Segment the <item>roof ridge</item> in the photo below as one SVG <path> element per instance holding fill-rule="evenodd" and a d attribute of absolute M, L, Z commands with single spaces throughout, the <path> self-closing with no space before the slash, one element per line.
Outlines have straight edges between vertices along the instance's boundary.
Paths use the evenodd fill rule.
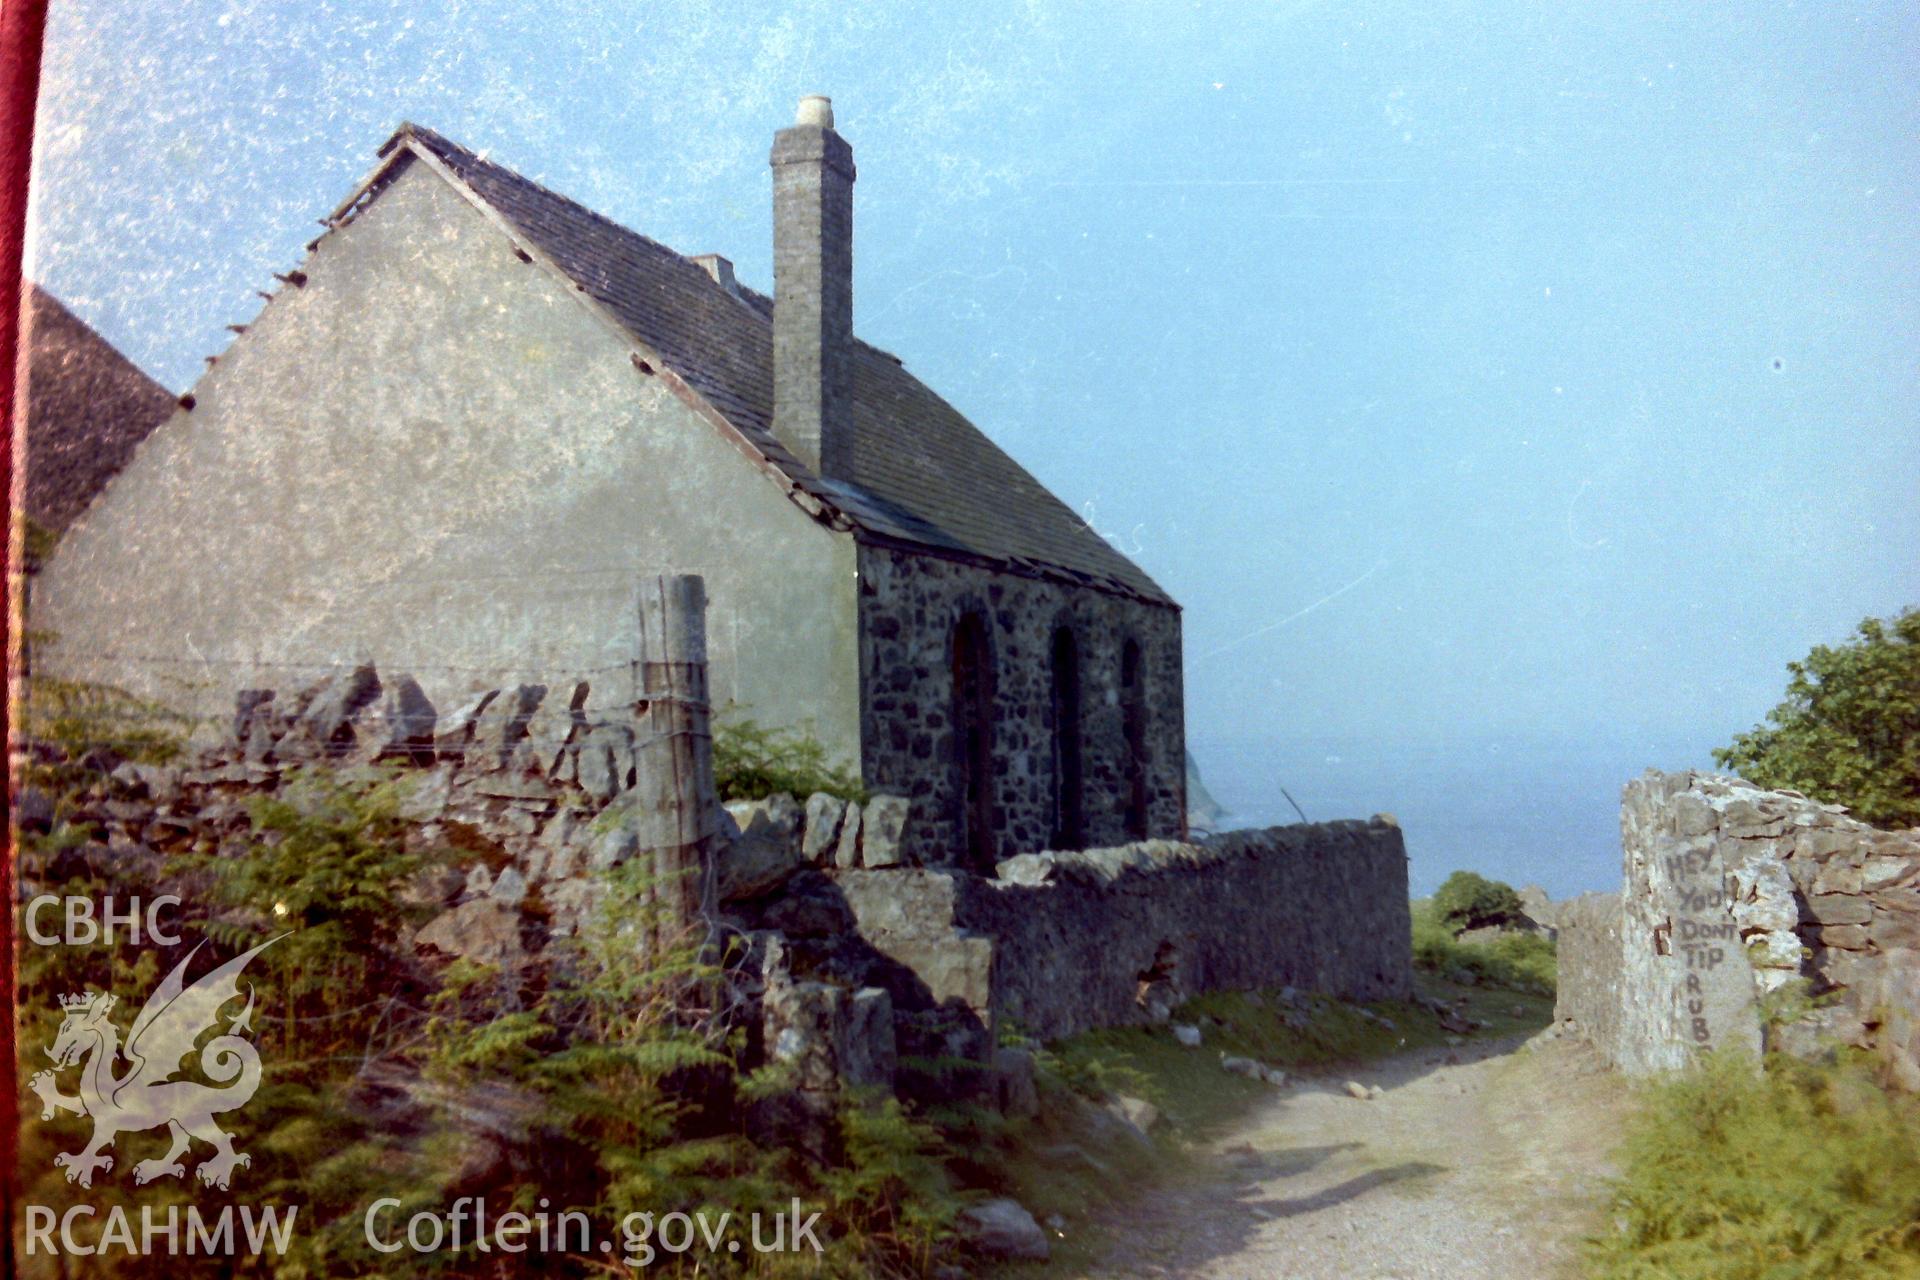
<path fill-rule="evenodd" d="M 853 342 L 859 347 L 904 367 L 904 359 L 896 353 L 860 337 L 857 333 L 851 335 Z M 751 296 L 739 299 L 752 305 L 756 303 L 763 303 L 770 309 L 774 301 L 771 295 L 739 282 L 736 277 L 735 283 L 738 294 Z M 669 252 L 676 252 L 669 247 L 662 245 Z"/>
<path fill-rule="evenodd" d="M 383 157 L 403 135 L 417 139 L 432 148 L 443 161 L 458 164 L 468 164 L 491 171 L 500 177 L 532 187 L 544 195 L 593 220 L 641 241 L 679 259 L 694 269 L 706 274 L 691 257 L 535 179 L 486 157 L 432 129 L 409 121 L 404 121 L 377 153 Z"/>
<path fill-rule="evenodd" d="M 376 155 L 385 156 L 403 135 L 413 137 L 432 147 L 443 160 L 452 161 L 446 152 L 455 153 L 464 162 L 492 170 L 501 175 L 526 184 L 596 221 L 640 240 L 678 258 L 704 275 L 709 274 L 694 259 L 697 255 L 684 253 L 516 170 L 488 159 L 427 126 L 404 120 Z M 853 334 L 854 343 L 904 366 L 904 359 L 896 353 Z M 738 291 L 772 306 L 772 295 L 736 281 Z"/>

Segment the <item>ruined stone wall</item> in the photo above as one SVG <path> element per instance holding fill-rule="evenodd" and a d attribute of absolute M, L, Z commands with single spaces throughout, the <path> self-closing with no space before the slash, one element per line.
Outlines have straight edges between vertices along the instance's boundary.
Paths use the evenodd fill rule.
<path fill-rule="evenodd" d="M 509 984 L 545 982 L 548 965 L 568 954 L 553 944 L 579 931 L 606 894 L 611 870 L 650 852 L 649 838 L 703 841 L 702 911 L 717 935 L 750 943 L 725 961 L 733 1026 L 748 1033 L 748 1057 L 770 1056 L 794 1067 L 797 1093 L 779 1102 L 816 1127 L 836 1077 L 857 1085 L 891 1085 L 894 1059 L 893 1012 L 886 993 L 862 979 L 873 959 L 816 864 L 897 866 L 899 837 L 911 807 L 905 798 L 874 795 L 858 806 L 815 794 L 804 807 L 787 795 L 727 804 L 690 819 L 662 805 L 662 782 L 705 760 L 637 707 L 588 710 L 585 684 L 519 685 L 486 691 L 456 708 L 437 708 L 417 680 L 364 665 L 296 690 L 242 690 L 217 742 L 184 751 L 166 765 L 124 761 L 111 748 L 26 739 L 17 758 L 56 768 L 63 781 L 57 798 L 16 777 L 10 816 L 23 833 L 49 834 L 21 864 L 25 900 L 90 871 L 150 891 L 184 893 L 190 920 L 215 909 L 195 896 L 198 875 L 182 854 L 246 860 L 283 837 L 260 817 L 258 802 L 271 796 L 303 810 L 331 804 L 335 790 L 380 797 L 384 834 L 421 860 L 398 899 L 421 916 L 398 931 L 403 948 L 427 969 L 457 958 L 498 966 Z M 945 1025 L 920 1004 L 905 1012 L 911 1047 L 938 1054 Z M 710 797 L 711 783 L 695 783 L 666 793 Z"/>
<path fill-rule="evenodd" d="M 1410 991 L 1411 945 L 1405 850 L 1399 827 L 1381 818 L 1227 833 L 1202 844 L 1156 841 L 1076 853 L 1025 854 L 1003 861 L 994 879 L 938 870 L 845 871 L 834 877 L 871 945 L 914 973 L 937 1000 L 957 999 L 988 1017 L 1012 1018 L 1026 1033 L 1049 1039 L 1095 1027 L 1147 1020 L 1155 999 L 1168 1003 L 1209 991 L 1290 985 L 1358 1000 L 1401 998 Z"/>
<path fill-rule="evenodd" d="M 254 827 L 248 802 L 265 795 L 288 794 L 308 779 L 351 787 L 389 780 L 397 789 L 401 838 L 432 865 L 406 892 L 412 902 L 445 910 L 418 932 L 420 948 L 516 968 L 540 951 L 549 936 L 571 933 L 598 897 L 597 875 L 633 853 L 622 824 L 604 819 L 658 756 L 645 722 L 629 713 L 585 713 L 583 687 L 516 686 L 486 692 L 458 708 L 437 709 L 411 676 L 381 675 L 370 663 L 296 691 L 243 690 L 223 739 L 165 766 L 117 762 L 101 751 L 85 758 L 102 772 L 61 819 L 76 829 L 89 824 L 100 834 L 74 856 L 113 861 L 126 872 L 159 871 L 160 859 L 190 850 L 243 859 L 272 837 Z M 45 827 L 56 821 L 49 802 L 25 791 L 15 813 L 24 828 Z M 35 743 L 31 750 L 57 759 L 57 749 Z"/>
<path fill-rule="evenodd" d="M 1563 1025 L 1602 1047 L 1616 1043 L 1621 1000 L 1619 982 L 1622 961 L 1621 902 L 1619 893 L 1587 893 L 1558 906 L 1555 916 L 1557 957 L 1556 1018 Z"/>
<path fill-rule="evenodd" d="M 1147 838 L 1179 839 L 1185 836 L 1184 722 L 1180 617 L 1178 610 L 1099 591 L 992 571 L 942 558 L 863 545 L 860 552 L 860 659 L 865 779 L 870 788 L 914 795 L 917 816 L 906 857 L 920 865 L 955 865 L 963 856 L 962 800 L 954 728 L 953 635 L 961 616 L 975 610 L 988 622 L 993 676 L 995 858 L 1048 847 L 1054 832 L 1054 748 L 1052 648 L 1057 627 L 1071 625 L 1078 644 L 1085 846 L 1116 845 L 1132 838 L 1126 827 L 1129 764 L 1121 685 L 1122 646 L 1132 637 L 1142 653 Z"/>
<path fill-rule="evenodd" d="M 1621 981 L 1624 989 L 1640 991 L 1640 998 L 1624 1001 L 1612 1055 L 1623 1069 L 1638 1073 L 1682 1067 L 1692 1052 L 1707 1048 L 1740 1048 L 1757 1055 L 1761 1047 L 1754 978 L 1744 959 L 1742 920 L 1737 918 L 1737 899 L 1719 843 L 1695 816 L 1697 807 L 1680 797 L 1691 779 L 1682 774 L 1638 778 L 1624 788 L 1621 820 L 1625 882 L 1621 902 Z"/>
<path fill-rule="evenodd" d="M 1679 1066 L 1694 1049 L 1737 1044 L 1758 1047 L 1762 1031 L 1761 998 L 1801 979 L 1823 1006 L 1774 1032 L 1770 1046 L 1808 1055 L 1833 1042 L 1882 1049 L 1904 1087 L 1920 1089 L 1920 831 L 1884 832 L 1847 817 L 1842 806 L 1819 803 L 1793 791 L 1766 791 L 1725 775 L 1647 773 L 1624 788 L 1622 815 L 1624 877 L 1618 962 L 1610 976 L 1586 966 L 1604 962 L 1606 944 L 1591 936 L 1595 925 L 1560 922 L 1562 1016 L 1592 1020 L 1596 989 L 1611 989 L 1616 1022 L 1596 1021 L 1602 1054 L 1629 1071 Z"/>

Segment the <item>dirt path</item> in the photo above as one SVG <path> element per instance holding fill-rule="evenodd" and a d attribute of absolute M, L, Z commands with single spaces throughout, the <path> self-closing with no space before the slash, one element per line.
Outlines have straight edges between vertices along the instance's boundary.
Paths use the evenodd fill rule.
<path fill-rule="evenodd" d="M 1086 1277 L 1175 1277 L 1214 1280 L 1411 1280 L 1422 1277 L 1530 1280 L 1571 1274 L 1579 1236 L 1590 1229 L 1626 1101 L 1618 1078 L 1601 1073 L 1588 1051 L 1566 1041 L 1546 1041 L 1521 1052 L 1516 1038 L 1406 1054 L 1277 1093 L 1224 1138 L 1207 1145 L 1200 1174 L 1146 1197 L 1100 1231 L 1107 1243 Z M 1356 1101 L 1341 1088 L 1348 1079 L 1385 1089 L 1377 1100 Z"/>

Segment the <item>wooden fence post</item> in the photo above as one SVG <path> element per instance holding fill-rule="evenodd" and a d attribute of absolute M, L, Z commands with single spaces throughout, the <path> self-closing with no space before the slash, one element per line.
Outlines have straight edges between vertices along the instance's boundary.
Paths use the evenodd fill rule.
<path fill-rule="evenodd" d="M 681 935 L 708 908 L 719 841 L 718 804 L 713 778 L 706 656 L 704 580 L 698 575 L 661 575 L 642 581 L 640 593 L 641 732 L 636 771 L 640 848 L 651 853 L 656 899 L 663 907 L 667 935 Z"/>

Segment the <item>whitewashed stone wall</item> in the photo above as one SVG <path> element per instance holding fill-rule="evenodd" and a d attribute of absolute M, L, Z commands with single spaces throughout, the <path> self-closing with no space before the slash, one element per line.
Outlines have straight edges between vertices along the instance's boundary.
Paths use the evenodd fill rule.
<path fill-rule="evenodd" d="M 1561 917 L 1560 1017 L 1578 1025 L 1616 1066 L 1639 1073 L 1676 1067 L 1701 1048 L 1762 1045 L 1765 998 L 1800 980 L 1818 1006 L 1809 1014 L 1777 1028 L 1767 1046 L 1810 1056 L 1835 1043 L 1876 1048 L 1885 1054 L 1895 1081 L 1920 1091 L 1920 831 L 1885 832 L 1848 817 L 1843 806 L 1819 803 L 1793 791 L 1767 791 L 1730 776 L 1649 771 L 1622 792 L 1623 888 L 1616 905 L 1597 898 Z"/>

